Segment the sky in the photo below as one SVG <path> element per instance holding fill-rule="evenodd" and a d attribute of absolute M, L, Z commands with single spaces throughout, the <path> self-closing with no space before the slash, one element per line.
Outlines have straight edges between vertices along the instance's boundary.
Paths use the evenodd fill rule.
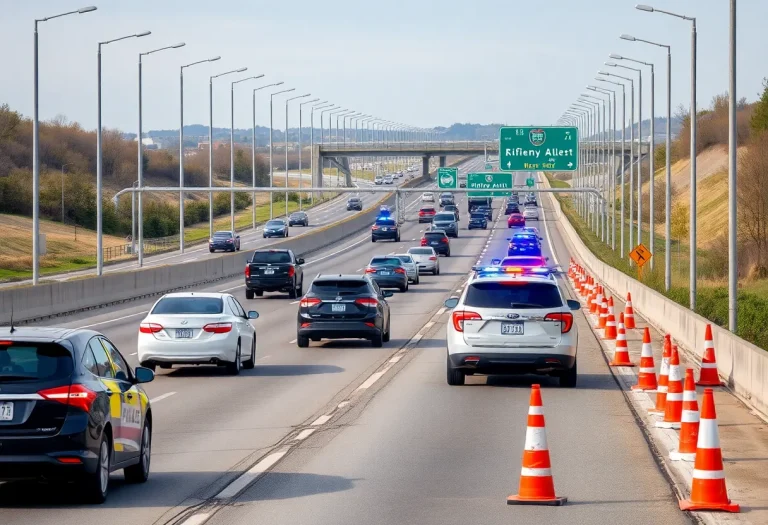
<path fill-rule="evenodd" d="M 230 127 L 230 81 L 264 73 L 264 78 L 235 85 L 235 128 L 251 127 L 252 88 L 278 81 L 302 94 L 384 119 L 419 127 L 446 126 L 458 122 L 546 125 L 554 123 L 602 69 L 636 77 L 636 72 L 603 66 L 611 52 L 656 64 L 656 114 L 665 115 L 666 50 L 646 44 L 619 40 L 622 33 L 672 46 L 672 107 L 690 103 L 690 22 L 661 14 L 637 11 L 632 0 L 472 0 L 419 0 L 375 2 L 345 0 L 266 2 L 258 0 L 28 0 L 0 0 L 0 51 L 1 55 L 0 101 L 30 117 L 32 113 L 33 20 L 96 3 L 98 11 L 46 21 L 39 27 L 40 115 L 43 120 L 62 115 L 90 130 L 96 127 L 97 42 L 149 30 L 153 34 L 103 46 L 103 126 L 135 133 L 138 128 L 138 53 L 182 42 L 187 46 L 143 57 L 143 130 L 179 128 L 179 65 L 220 55 L 222 60 L 185 69 L 185 124 L 208 124 L 208 76 L 246 66 L 247 72 L 214 80 L 214 127 Z M 698 108 L 708 107 L 712 97 L 728 88 L 728 0 L 643 0 L 658 8 L 698 17 Z M 755 101 L 768 71 L 764 30 L 768 14 L 768 0 L 739 0 L 737 95 Z M 256 120 L 259 125 L 269 126 L 269 88 L 257 93 Z M 285 106 L 283 95 L 275 97 L 274 126 L 284 130 Z M 648 117 L 649 75 L 644 74 L 644 118 Z M 297 101 L 291 103 L 290 127 L 298 126 Z"/>

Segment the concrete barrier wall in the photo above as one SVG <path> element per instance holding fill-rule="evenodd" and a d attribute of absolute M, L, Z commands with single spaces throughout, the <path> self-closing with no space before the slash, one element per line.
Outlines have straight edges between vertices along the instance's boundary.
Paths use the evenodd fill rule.
<path fill-rule="evenodd" d="M 12 315 L 15 322 L 24 322 L 86 310 L 159 294 L 243 275 L 246 260 L 250 257 L 252 251 L 244 251 L 204 260 L 121 272 L 111 272 L 100 277 L 92 277 L 0 290 L 0 324 L 9 324 Z M 347 238 L 370 227 L 378 213 L 379 206 L 383 204 L 394 205 L 394 195 L 389 195 L 379 200 L 374 206 L 334 224 L 314 229 L 310 233 L 294 238 L 282 239 L 261 248 L 287 248 L 302 256 L 310 254 Z M 421 176 L 403 184 L 402 187 L 414 187 L 426 182 Z"/>
<path fill-rule="evenodd" d="M 713 324 L 707 319 L 680 305 L 622 272 L 602 262 L 588 249 L 566 217 L 554 195 L 547 194 L 556 212 L 561 230 L 581 264 L 614 294 L 624 298 L 628 292 L 632 295 L 633 308 L 659 330 L 670 334 L 681 349 L 699 363 L 704 352 L 704 339 L 706 325 L 711 323 L 719 373 L 737 395 L 764 415 L 768 417 L 768 352 L 736 336 L 729 331 Z M 561 261 L 565 268 L 567 261 Z M 542 177 L 547 187 L 546 177 Z"/>

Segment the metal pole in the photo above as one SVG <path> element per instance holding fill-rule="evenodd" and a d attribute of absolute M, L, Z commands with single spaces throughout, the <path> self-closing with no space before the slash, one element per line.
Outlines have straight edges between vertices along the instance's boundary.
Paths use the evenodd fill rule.
<path fill-rule="evenodd" d="M 622 93 L 622 117 L 621 148 L 622 162 L 621 183 L 620 206 L 620 257 L 623 259 L 625 255 L 625 231 L 626 227 L 625 222 L 625 175 L 627 167 L 626 164 L 626 146 L 625 142 L 626 134 L 626 94 L 625 85 L 621 83 Z"/>
<path fill-rule="evenodd" d="M 284 148 L 285 152 L 285 214 L 286 220 L 288 217 L 288 190 L 289 186 L 288 171 L 288 128 L 289 124 L 288 119 L 288 106 L 289 102 L 286 100 L 285 107 L 285 125 L 286 123 L 285 132 Z"/>
<path fill-rule="evenodd" d="M 639 77 L 638 102 L 638 153 L 637 176 L 637 243 L 638 245 L 642 243 L 642 160 L 642 99 L 643 95 L 642 86 L 642 71 L 638 69 Z"/>
<path fill-rule="evenodd" d="M 611 242 L 612 250 L 615 251 L 616 245 L 616 208 L 615 204 L 616 196 L 616 190 L 615 185 L 616 179 L 616 175 L 615 171 L 616 167 L 616 154 L 615 150 L 616 136 L 616 114 L 617 110 L 616 105 L 616 92 L 612 90 L 612 106 L 613 110 L 612 119 L 612 156 L 611 167 L 610 184 L 611 206 L 612 217 L 611 232 Z"/>
<path fill-rule="evenodd" d="M 65 190 L 64 181 L 64 166 L 67 164 L 63 164 L 61 168 L 61 199 L 62 221 L 62 225 L 64 225 L 65 219 L 65 211 L 64 194 Z"/>
<path fill-rule="evenodd" d="M 103 190 L 102 186 L 103 174 L 102 133 L 102 98 L 101 73 L 102 67 L 101 43 L 99 43 L 97 57 L 97 132 L 96 136 L 97 144 L 96 204 L 96 216 L 97 222 L 96 226 L 97 240 L 96 254 L 97 266 L 96 272 L 97 276 L 103 275 L 103 229 L 102 206 Z M 139 143 L 141 143 L 141 137 L 139 137 Z"/>
<path fill-rule="evenodd" d="M 671 47 L 667 46 L 667 115 L 665 145 L 665 181 L 666 179 L 665 201 L 665 290 L 669 291 L 671 287 L 671 275 L 672 271 L 671 254 L 671 85 Z"/>
<path fill-rule="evenodd" d="M 269 141 L 270 145 L 269 154 L 269 166 L 270 164 L 269 177 L 270 179 L 269 184 L 270 188 L 274 187 L 273 178 L 273 99 L 273 95 L 270 95 L 270 122 Z M 273 206 L 274 204 L 273 194 L 270 192 L 270 219 L 274 218 Z"/>
<path fill-rule="evenodd" d="M 137 245 L 136 242 L 136 193 L 132 191 L 131 202 L 131 253 L 132 255 L 135 254 Z M 137 181 L 133 182 L 132 187 L 136 187 Z"/>
<path fill-rule="evenodd" d="M 142 132 L 142 56 L 140 53 L 138 67 L 138 138 L 138 186 L 140 189 L 143 185 L 143 155 Z M 144 249 L 143 244 L 143 192 L 139 192 L 138 199 L 138 263 L 139 267 L 143 266 L 143 253 Z"/>
<path fill-rule="evenodd" d="M 252 90 L 252 186 L 256 187 L 256 155 L 255 151 L 256 147 L 256 90 Z M 256 229 L 256 204 L 255 200 L 256 194 L 252 191 L 252 229 Z"/>
<path fill-rule="evenodd" d="M 635 247 L 634 240 L 633 228 L 634 206 L 633 196 L 634 178 L 634 154 L 635 148 L 634 141 L 635 103 L 634 80 L 631 83 L 631 101 L 630 136 L 630 170 L 629 193 L 629 244 L 628 249 L 631 250 Z"/>
<path fill-rule="evenodd" d="M 654 201 L 655 171 L 654 151 L 655 145 L 655 68 L 653 64 L 650 64 L 651 72 L 651 86 L 650 109 L 650 136 L 649 159 L 649 173 L 650 177 L 649 200 L 649 249 L 652 254 L 655 252 L 654 237 L 654 212 L 655 214 Z M 654 258 L 652 257 L 650 263 L 651 270 L 654 270 Z"/>
<path fill-rule="evenodd" d="M 33 285 L 37 285 L 39 281 L 39 257 L 40 253 L 39 244 L 40 227 L 39 206 L 40 170 L 39 147 L 39 78 L 38 71 L 39 67 L 38 62 L 38 20 L 34 21 L 33 70 L 33 178 L 32 182 L 33 200 L 33 220 L 32 243 L 32 259 Z"/>
<path fill-rule="evenodd" d="M 184 154 L 183 138 L 184 116 L 184 110 L 183 106 L 184 102 L 183 77 L 183 66 L 180 69 L 180 117 L 179 140 L 179 224 L 179 245 L 180 253 L 184 253 L 184 238 L 185 234 L 184 223 Z"/>
<path fill-rule="evenodd" d="M 213 106 L 213 98 L 212 83 L 213 77 L 210 77 L 209 82 L 209 187 L 213 187 Z M 209 237 L 213 238 L 213 193 L 209 191 Z"/>
<path fill-rule="evenodd" d="M 299 200 L 299 209 L 300 211 L 304 208 L 302 207 L 303 197 L 301 193 L 303 173 L 302 172 L 302 147 L 301 143 L 302 125 L 302 103 L 299 106 L 299 118 L 298 141 L 298 157 L 299 164 L 298 168 L 299 174 L 298 190 Z"/>
<path fill-rule="evenodd" d="M 690 309 L 695 311 L 696 307 L 697 265 L 697 189 L 696 185 L 697 171 L 696 165 L 697 145 L 697 115 L 696 92 L 696 65 L 697 41 L 696 20 L 692 18 L 691 46 L 691 106 L 690 110 L 691 126 L 690 167 L 690 251 L 689 259 L 690 263 L 689 285 L 690 289 Z"/>
<path fill-rule="evenodd" d="M 737 294 L 738 290 L 737 227 L 737 127 L 736 114 L 737 110 L 736 87 L 736 35 L 737 7 L 736 0 L 730 0 L 729 17 L 730 21 L 729 28 L 729 177 L 729 311 L 729 330 L 736 334 L 738 330 L 737 320 L 738 308 Z"/>
<path fill-rule="evenodd" d="M 230 126 L 230 187 L 234 188 L 235 171 L 234 164 L 234 148 L 235 150 L 234 141 L 234 81 L 231 84 L 230 111 L 231 115 Z M 230 221 L 231 231 L 235 234 L 235 203 L 234 192 L 230 192 Z"/>

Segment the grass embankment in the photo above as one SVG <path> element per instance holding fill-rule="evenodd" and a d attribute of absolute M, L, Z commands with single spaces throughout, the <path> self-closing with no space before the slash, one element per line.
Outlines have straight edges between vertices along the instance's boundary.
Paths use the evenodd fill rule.
<path fill-rule="evenodd" d="M 768 349 L 768 287 L 768 283 L 762 280 L 740 283 L 737 301 L 739 311 L 737 333 L 741 337 L 764 349 Z M 669 291 L 665 291 L 664 278 L 664 237 L 656 236 L 654 244 L 655 266 L 653 270 L 646 268 L 641 279 L 643 283 L 685 307 L 690 307 L 688 280 L 688 246 L 679 246 L 679 258 L 676 254 L 678 248 L 673 242 L 673 274 L 672 285 Z M 562 210 L 586 246 L 602 261 L 634 278 L 639 278 L 636 266 L 630 266 L 628 258 L 621 259 L 619 248 L 615 251 L 600 240 L 576 211 L 572 197 L 554 194 L 561 205 Z M 724 282 L 706 281 L 698 281 L 696 312 L 719 326 L 728 327 L 728 290 Z M 556 180 L 548 176 L 549 183 L 554 188 L 571 186 L 565 182 Z M 702 256 L 713 255 L 699 250 Z M 644 238 L 647 243 L 648 232 L 644 231 Z M 678 257 L 680 264 L 675 264 Z M 628 240 L 627 232 L 624 240 Z M 617 231 L 620 226 L 617 221 Z"/>

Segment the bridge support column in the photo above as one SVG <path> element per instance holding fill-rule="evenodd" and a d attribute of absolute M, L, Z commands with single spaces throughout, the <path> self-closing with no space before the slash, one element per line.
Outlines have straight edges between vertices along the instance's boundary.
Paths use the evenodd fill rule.
<path fill-rule="evenodd" d="M 439 167 L 446 167 L 447 159 L 447 157 L 445 156 L 440 156 L 439 159 Z"/>
<path fill-rule="evenodd" d="M 429 174 L 430 156 L 426 155 L 422 157 L 422 177 L 426 179 L 430 179 Z"/>

